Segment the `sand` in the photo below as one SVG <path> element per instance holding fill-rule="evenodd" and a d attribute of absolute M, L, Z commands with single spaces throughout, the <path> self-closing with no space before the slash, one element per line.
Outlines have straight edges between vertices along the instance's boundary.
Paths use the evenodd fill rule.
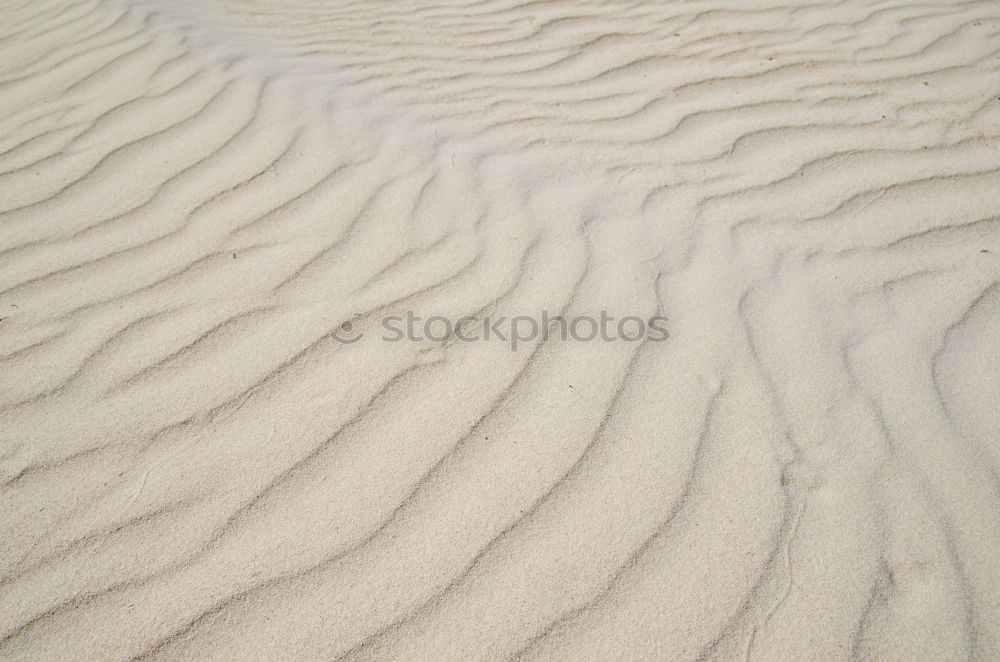
<path fill-rule="evenodd" d="M 1000 8 L 995 0 L 680 1 L 356 0 L 2 0 L 0 20 L 0 660 L 9 661 L 606 661 L 1000 661 Z M 510 337 L 509 319 L 541 317 L 665 319 L 665 338 Z M 385 329 L 408 315 L 437 316 L 438 332 L 388 342 Z"/>

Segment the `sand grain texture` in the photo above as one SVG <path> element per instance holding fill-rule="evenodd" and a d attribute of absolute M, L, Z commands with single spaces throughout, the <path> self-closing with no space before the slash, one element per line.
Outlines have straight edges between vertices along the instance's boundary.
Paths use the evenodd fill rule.
<path fill-rule="evenodd" d="M 0 660 L 397 661 L 542 660 L 821 660 L 1000 661 L 1000 225 L 1000 4 L 986 1 L 519 1 L 0 0 Z M 378 342 L 383 315 L 538 315 L 543 309 L 559 315 L 667 315 L 668 342 L 565 342 Z M 359 343 L 337 342 L 346 321 L 366 335 Z"/>

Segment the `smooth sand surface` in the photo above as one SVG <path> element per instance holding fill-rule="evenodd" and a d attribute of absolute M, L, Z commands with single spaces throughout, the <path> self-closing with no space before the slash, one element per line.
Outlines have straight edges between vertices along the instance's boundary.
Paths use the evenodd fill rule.
<path fill-rule="evenodd" d="M 944 0 L 578 0 L 0 0 L 0 660 L 383 661 L 1000 661 L 1000 3 Z M 409 311 L 425 316 L 667 316 L 667 341 L 488 341 L 380 339 L 382 319 Z"/>

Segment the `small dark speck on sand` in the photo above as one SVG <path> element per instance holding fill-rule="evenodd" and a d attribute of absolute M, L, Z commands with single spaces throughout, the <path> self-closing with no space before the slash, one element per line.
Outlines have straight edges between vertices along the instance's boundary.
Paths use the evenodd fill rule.
<path fill-rule="evenodd" d="M 232 257 L 235 259 L 237 257 L 236 253 L 233 253 Z"/>
<path fill-rule="evenodd" d="M 982 249 L 981 248 L 980 253 L 988 253 L 991 252 L 987 249 Z"/>

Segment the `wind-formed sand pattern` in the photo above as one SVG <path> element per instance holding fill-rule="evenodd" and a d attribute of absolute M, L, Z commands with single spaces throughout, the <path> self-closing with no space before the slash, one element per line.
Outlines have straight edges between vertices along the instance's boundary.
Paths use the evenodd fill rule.
<path fill-rule="evenodd" d="M 291 0 L 0 0 L 0 660 L 21 661 L 659 661 L 1000 661 L 1000 3 L 948 1 Z M 378 339 L 386 315 L 534 316 L 666 316 L 666 342 L 530 340 L 520 346 L 450 337 L 390 343 Z"/>

